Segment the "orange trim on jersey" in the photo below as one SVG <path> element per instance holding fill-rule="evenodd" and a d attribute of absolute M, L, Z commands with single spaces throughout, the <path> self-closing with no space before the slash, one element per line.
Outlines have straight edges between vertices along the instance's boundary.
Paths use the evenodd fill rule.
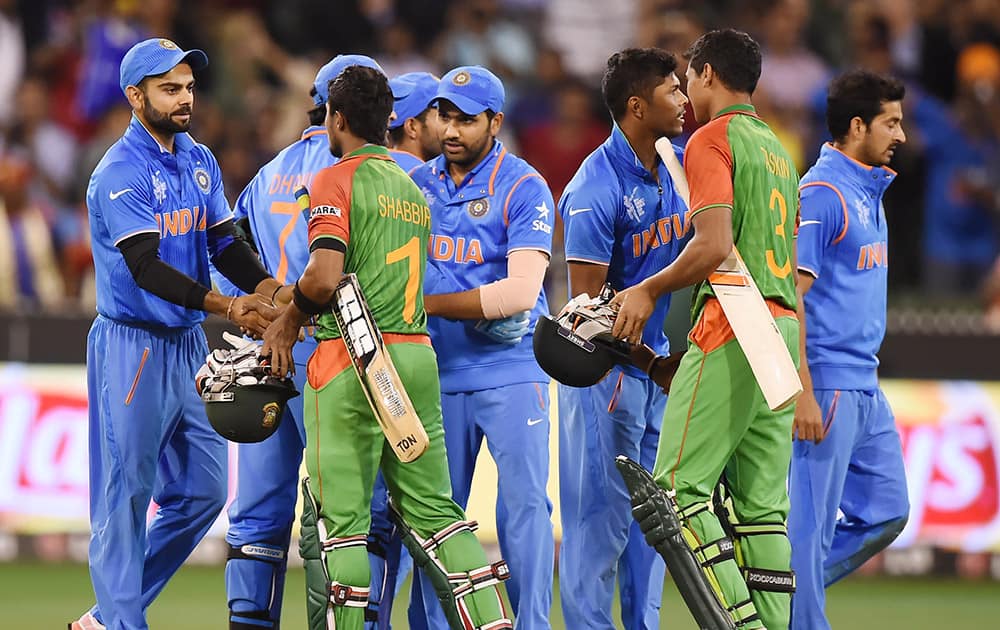
<path fill-rule="evenodd" d="M 675 479 L 676 471 L 680 464 L 683 453 L 687 435 L 694 408 L 707 357 L 705 353 L 702 358 L 695 384 L 693 390 L 688 412 L 676 462 L 671 472 L 670 482 L 671 488 L 675 488 Z"/>
<path fill-rule="evenodd" d="M 698 320 L 689 334 L 689 338 L 703 353 L 707 354 L 721 347 L 735 338 L 732 328 L 717 298 L 709 297 L 706 301 Z M 796 312 L 774 301 L 765 299 L 765 302 L 773 318 L 786 317 L 796 317 Z"/>
<path fill-rule="evenodd" d="M 709 207 L 722 206 L 735 207 L 733 177 L 734 161 L 728 138 L 728 126 L 734 115 L 743 112 L 733 112 L 713 119 L 695 132 L 686 145 L 684 156 L 684 168 L 689 184 L 690 195 L 689 206 L 693 215 Z"/>
<path fill-rule="evenodd" d="M 341 338 L 320 341 L 307 363 L 307 379 L 312 389 L 319 390 L 344 370 L 351 367 L 351 360 L 344 342 Z M 414 343 L 431 346 L 430 338 L 425 334 L 382 333 L 383 341 L 387 346 L 397 343 Z"/>
<path fill-rule="evenodd" d="M 538 383 L 534 383 L 539 402 L 540 409 L 544 411 L 546 407 L 545 401 L 541 387 Z"/>
<path fill-rule="evenodd" d="M 609 414 L 614 412 L 617 406 L 621 396 L 624 372 L 620 372 L 618 378 L 607 407 L 607 411 Z"/>
<path fill-rule="evenodd" d="M 132 401 L 138 385 L 139 380 L 144 368 L 145 363 L 151 350 L 147 347 L 145 347 L 138 368 L 129 391 L 125 399 L 125 406 L 129 406 Z"/>
<path fill-rule="evenodd" d="M 835 416 L 837 406 L 841 392 L 840 390 L 836 390 L 827 415 L 823 423 L 823 437 L 825 438 L 828 434 Z"/>
<path fill-rule="evenodd" d="M 804 184 L 799 187 L 801 197 L 801 191 L 808 187 L 823 186 L 833 190 L 837 195 L 842 205 L 844 217 L 844 225 L 842 230 L 832 243 L 835 245 L 845 238 L 848 229 L 849 221 L 849 213 L 845 198 L 836 186 L 829 182 L 823 181 L 817 181 Z M 800 200 L 801 207 L 801 198 Z"/>
<path fill-rule="evenodd" d="M 504 146 L 498 156 L 488 181 L 488 193 L 491 197 L 494 193 L 494 183 L 501 164 L 508 152 Z"/>
<path fill-rule="evenodd" d="M 302 140 L 320 135 L 325 135 L 327 134 L 326 130 L 314 130 L 312 131 L 304 132 L 299 140 Z"/>
<path fill-rule="evenodd" d="M 545 180 L 537 173 L 528 173 L 517 180 L 510 190 L 505 201 L 503 209 L 503 220 L 505 225 L 509 225 L 508 208 L 512 197 L 515 191 L 521 183 L 527 179 L 535 177 L 540 178 L 545 184 Z"/>

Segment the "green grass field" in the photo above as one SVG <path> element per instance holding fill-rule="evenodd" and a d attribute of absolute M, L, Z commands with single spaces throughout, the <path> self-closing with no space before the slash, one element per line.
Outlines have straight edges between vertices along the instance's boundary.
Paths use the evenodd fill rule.
<path fill-rule="evenodd" d="M 832 627 L 855 630 L 905 629 L 910 630 L 966 630 L 996 628 L 1000 617 L 1000 585 L 994 582 L 918 579 L 854 578 L 834 586 L 829 593 L 828 606 Z M 28 630 L 58 630 L 92 604 L 92 595 L 86 566 L 17 563 L 0 565 L 0 602 L 5 603 L 1 627 Z M 187 566 L 182 569 L 149 611 L 150 626 L 155 630 L 218 630 L 226 627 L 223 573 L 220 567 Z M 304 619 L 303 570 L 294 568 L 289 574 L 282 627 L 289 630 L 306 628 Z M 695 628 L 669 579 L 665 594 L 662 629 L 691 630 Z M 394 628 L 405 629 L 405 596 L 393 615 Z M 552 615 L 554 629 L 564 630 L 557 596 L 554 600 Z"/>

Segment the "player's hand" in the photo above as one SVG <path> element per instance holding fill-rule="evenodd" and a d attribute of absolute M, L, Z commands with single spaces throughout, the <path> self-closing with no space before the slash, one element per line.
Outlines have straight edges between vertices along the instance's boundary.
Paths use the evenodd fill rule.
<path fill-rule="evenodd" d="M 232 304 L 228 309 L 229 320 L 236 324 L 248 334 L 259 339 L 269 324 L 277 317 L 280 311 L 271 304 L 269 300 L 255 294 L 251 294 L 235 298 Z"/>
<path fill-rule="evenodd" d="M 475 326 L 476 330 L 497 342 L 509 345 L 516 345 L 530 330 L 530 311 L 524 311 L 506 318 L 494 320 L 479 320 Z"/>
<path fill-rule="evenodd" d="M 263 335 L 264 344 L 261 350 L 261 356 L 268 357 L 272 376 L 279 378 L 294 375 L 295 371 L 294 361 L 292 357 L 292 349 L 300 335 L 300 326 L 285 312 L 269 325 Z"/>
<path fill-rule="evenodd" d="M 619 292 L 612 298 L 610 305 L 618 310 L 612 330 L 612 335 L 617 339 L 623 339 L 634 345 L 642 344 L 642 335 L 645 325 L 652 313 L 655 306 L 655 300 L 643 282 Z"/>
<path fill-rule="evenodd" d="M 800 440 L 809 440 L 816 444 L 820 443 L 825 437 L 823 425 L 822 411 L 812 391 L 805 391 L 799 397 L 796 403 L 793 425 L 793 438 Z"/>
<path fill-rule="evenodd" d="M 659 356 L 654 359 L 649 375 L 652 381 L 658 385 L 664 393 L 668 393 L 673 378 L 677 371 L 680 361 L 686 351 L 681 351 L 665 357 Z"/>

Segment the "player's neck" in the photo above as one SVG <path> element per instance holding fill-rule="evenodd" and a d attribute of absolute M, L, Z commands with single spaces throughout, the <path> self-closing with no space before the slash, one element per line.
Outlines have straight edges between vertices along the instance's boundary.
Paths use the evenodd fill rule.
<path fill-rule="evenodd" d="M 751 98 L 749 94 L 742 92 L 733 92 L 727 89 L 716 91 L 712 98 L 710 111 L 713 111 L 713 119 L 720 112 L 734 106 L 743 105 L 748 105 L 752 106 Z"/>
<path fill-rule="evenodd" d="M 834 141 L 830 144 L 837 150 L 856 162 L 863 164 L 867 166 L 871 166 L 861 152 L 862 146 L 860 143 L 839 142 Z"/>
<path fill-rule="evenodd" d="M 467 175 L 486 159 L 494 147 L 495 139 L 488 143 L 488 147 L 475 159 L 467 163 L 461 164 L 449 161 L 447 165 L 449 173 L 456 185 L 460 185 L 465 179 Z"/>
<path fill-rule="evenodd" d="M 349 134 L 345 134 L 341 139 L 341 145 L 342 155 L 346 156 L 366 145 L 370 144 L 369 142 L 359 137 Z"/>
<path fill-rule="evenodd" d="M 652 133 L 640 124 L 638 124 L 631 120 L 627 119 L 620 122 L 619 127 L 635 154 L 646 170 L 656 176 L 655 162 L 656 158 L 655 142 L 658 138 Z"/>
<path fill-rule="evenodd" d="M 156 129 L 145 120 L 142 115 L 137 113 L 136 116 L 140 123 L 155 141 L 166 151 L 172 153 L 174 152 L 174 140 L 175 134 L 171 132 L 167 132 Z"/>

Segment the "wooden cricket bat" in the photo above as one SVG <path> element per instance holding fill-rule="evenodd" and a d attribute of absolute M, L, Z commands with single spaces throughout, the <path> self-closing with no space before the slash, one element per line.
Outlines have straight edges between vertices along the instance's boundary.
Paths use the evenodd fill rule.
<path fill-rule="evenodd" d="M 776 412 L 794 402 L 803 389 L 796 367 L 783 338 L 762 296 L 735 245 L 730 254 L 708 279 L 739 344 L 747 360 L 770 409 Z M 675 188 L 688 206 L 690 203 L 690 195 L 685 173 L 668 138 L 659 138 L 654 145 L 671 177 Z"/>
<path fill-rule="evenodd" d="M 380 331 L 368 307 L 356 275 L 346 274 L 335 290 L 333 298 L 333 311 L 348 352 L 365 395 L 386 438 L 399 460 L 405 463 L 414 461 L 423 454 L 430 443 L 422 423 L 403 385 L 386 348 Z"/>

